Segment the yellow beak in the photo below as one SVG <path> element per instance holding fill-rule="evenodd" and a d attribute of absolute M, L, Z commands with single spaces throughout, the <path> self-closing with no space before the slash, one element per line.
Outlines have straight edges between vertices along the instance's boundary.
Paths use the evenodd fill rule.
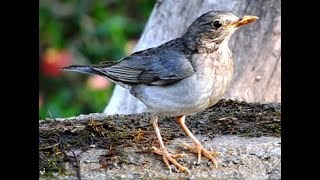
<path fill-rule="evenodd" d="M 256 16 L 243 16 L 243 17 L 239 19 L 239 20 L 232 23 L 227 26 L 230 28 L 238 27 L 240 26 L 248 24 L 258 19 L 260 19 Z"/>

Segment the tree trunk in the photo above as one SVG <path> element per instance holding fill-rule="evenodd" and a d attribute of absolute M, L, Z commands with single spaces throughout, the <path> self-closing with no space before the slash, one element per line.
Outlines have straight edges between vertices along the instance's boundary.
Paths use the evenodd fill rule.
<path fill-rule="evenodd" d="M 165 42 L 178 37 L 182 35 L 190 24 L 199 16 L 204 13 L 211 10 L 224 10 L 229 11 L 240 17 L 244 15 L 254 15 L 259 17 L 259 20 L 245 27 L 239 29 L 230 40 L 229 45 L 235 59 L 235 68 L 234 77 L 230 87 L 224 98 L 242 100 L 249 102 L 280 102 L 281 96 L 281 32 L 280 26 L 281 22 L 281 2 L 277 0 L 272 0 L 268 1 L 260 0 L 253 1 L 249 0 L 188 0 L 190 1 L 179 0 L 171 1 L 167 0 L 162 0 L 157 3 L 154 8 L 142 35 L 134 51 L 138 51 L 159 45 Z M 130 114 L 144 112 L 147 108 L 143 103 L 131 95 L 120 86 L 116 86 L 114 92 L 110 101 L 104 112 L 108 114 Z"/>

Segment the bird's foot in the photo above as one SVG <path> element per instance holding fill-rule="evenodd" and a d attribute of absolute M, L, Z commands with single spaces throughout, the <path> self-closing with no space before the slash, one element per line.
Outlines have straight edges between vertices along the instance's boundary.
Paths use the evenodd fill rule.
<path fill-rule="evenodd" d="M 216 169 L 217 167 L 218 169 L 218 164 L 216 159 L 213 157 L 219 156 L 223 156 L 223 154 L 219 152 L 211 151 L 207 151 L 206 148 L 205 150 L 201 144 L 197 144 L 194 146 L 190 146 L 189 144 L 185 143 L 181 144 L 185 147 L 189 149 L 193 152 L 198 154 L 198 164 L 200 164 L 201 160 L 201 155 L 203 154 L 204 156 L 212 161 Z"/>
<path fill-rule="evenodd" d="M 172 154 L 168 152 L 166 148 L 161 148 L 159 149 L 155 147 L 152 147 L 152 149 L 154 152 L 155 153 L 162 156 L 163 158 L 163 160 L 168 168 L 171 174 L 171 167 L 169 163 L 170 162 L 174 164 L 181 172 L 187 172 L 189 176 L 190 175 L 190 171 L 188 169 L 177 162 L 176 159 L 184 157 L 188 157 L 187 156 L 186 154 Z"/>

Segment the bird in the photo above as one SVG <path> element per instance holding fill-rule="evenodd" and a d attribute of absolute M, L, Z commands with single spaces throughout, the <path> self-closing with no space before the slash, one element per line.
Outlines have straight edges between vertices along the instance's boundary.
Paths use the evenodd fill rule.
<path fill-rule="evenodd" d="M 148 108 L 151 114 L 150 121 L 156 134 L 160 147 L 152 147 L 153 152 L 161 156 L 165 164 L 171 173 L 171 168 L 170 163 L 175 165 L 180 172 L 186 172 L 190 175 L 190 170 L 177 161 L 178 158 L 187 157 L 187 154 L 174 154 L 169 152 L 163 142 L 158 124 L 158 117 L 161 115 L 171 116 L 175 117 L 177 123 L 192 141 L 194 145 L 183 143 L 182 145 L 197 155 L 199 165 L 203 156 L 213 162 L 214 168 L 218 168 L 218 163 L 215 157 L 222 156 L 222 153 L 213 151 L 206 150 L 201 143 L 193 134 L 185 124 L 185 117 L 202 111 L 218 102 L 224 95 L 229 86 L 233 76 L 234 66 L 234 59 L 228 45 L 229 40 L 237 29 L 241 26 L 251 23 L 258 19 L 258 16 L 246 15 L 240 18 L 228 11 L 210 11 L 198 17 L 186 30 L 184 34 L 177 38 L 173 39 L 158 46 L 135 52 L 128 56 L 115 61 L 105 61 L 98 64 L 88 65 L 73 65 L 62 68 L 64 70 L 99 75 L 107 78 L 126 89 L 135 97 L 144 103 Z"/>

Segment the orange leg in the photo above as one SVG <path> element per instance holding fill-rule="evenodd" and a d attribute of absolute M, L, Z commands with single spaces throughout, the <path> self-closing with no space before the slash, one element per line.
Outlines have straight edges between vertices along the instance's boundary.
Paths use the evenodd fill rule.
<path fill-rule="evenodd" d="M 157 147 L 152 147 L 153 151 L 157 154 L 162 156 L 163 158 L 163 160 L 168 168 L 169 168 L 171 174 L 171 168 L 169 162 L 173 163 L 181 172 L 186 171 L 189 175 L 190 173 L 190 171 L 185 167 L 179 164 L 175 159 L 188 156 L 185 154 L 172 154 L 168 152 L 166 147 L 164 146 L 158 125 L 158 117 L 153 115 L 151 117 L 151 122 L 155 131 L 160 145 L 160 149 L 156 148 Z"/>
<path fill-rule="evenodd" d="M 189 149 L 193 152 L 198 154 L 198 164 L 200 164 L 201 160 L 201 156 L 202 154 L 207 158 L 211 160 L 216 168 L 218 168 L 217 162 L 215 158 L 213 157 L 220 155 L 222 155 L 223 154 L 219 152 L 207 151 L 206 148 L 205 150 L 201 144 L 187 127 L 185 124 L 185 116 L 178 116 L 177 118 L 176 116 L 177 122 L 179 125 L 191 139 L 195 144 L 195 146 L 193 147 L 185 143 L 183 145 Z"/>

